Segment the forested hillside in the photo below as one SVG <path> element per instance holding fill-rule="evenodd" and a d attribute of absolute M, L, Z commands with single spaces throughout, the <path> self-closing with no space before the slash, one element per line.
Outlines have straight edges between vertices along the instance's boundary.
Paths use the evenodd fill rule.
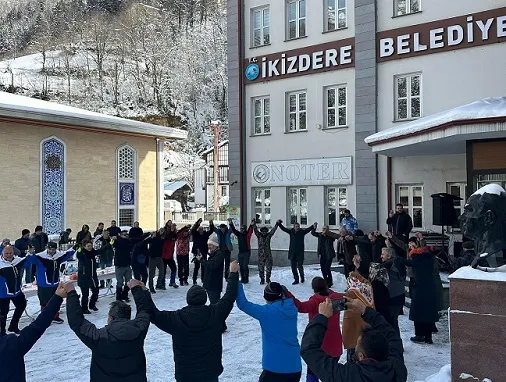
<path fill-rule="evenodd" d="M 0 1 L 0 90 L 12 92 L 120 116 L 180 127 L 188 130 L 190 139 L 179 149 L 192 154 L 210 145 L 208 126 L 210 120 L 222 120 L 226 133 L 227 95 L 226 50 L 226 7 L 217 0 L 36 0 Z"/>

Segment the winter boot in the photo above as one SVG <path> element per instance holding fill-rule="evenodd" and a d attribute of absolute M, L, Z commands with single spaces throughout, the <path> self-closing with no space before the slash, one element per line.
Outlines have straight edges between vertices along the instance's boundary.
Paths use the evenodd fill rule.
<path fill-rule="evenodd" d="M 53 322 L 59 324 L 65 323 L 64 322 L 64 320 L 60 318 L 60 313 L 61 312 L 57 311 L 54 318 L 53 317 Z"/>
<path fill-rule="evenodd" d="M 415 337 L 411 337 L 410 340 L 415 343 L 423 343 L 425 342 L 425 338 L 422 336 L 413 336 Z"/>
<path fill-rule="evenodd" d="M 84 314 L 91 314 L 91 313 L 88 308 L 88 299 L 83 297 L 81 299 L 81 305 L 83 313 Z"/>
<path fill-rule="evenodd" d="M 104 289 L 105 287 L 105 282 L 106 281 L 102 280 L 101 279 L 99 287 L 100 289 Z"/>
<path fill-rule="evenodd" d="M 153 283 L 149 283 L 149 289 L 151 294 L 156 294 L 156 291 L 154 286 Z"/>
<path fill-rule="evenodd" d="M 122 287 L 116 287 L 116 300 L 119 301 L 123 301 L 123 292 Z"/>
<path fill-rule="evenodd" d="M 306 382 L 317 382 L 319 381 L 317 376 L 313 374 L 307 374 Z"/>
<path fill-rule="evenodd" d="M 260 283 L 260 285 L 264 285 L 265 283 L 265 279 L 261 278 Z"/>
<path fill-rule="evenodd" d="M 130 303 L 130 300 L 128 296 L 128 293 L 130 289 L 129 287 L 125 285 L 123 289 L 122 296 L 124 301 L 128 303 L 129 301 Z"/>
<path fill-rule="evenodd" d="M 183 280 L 180 280 L 180 286 L 184 286 L 185 285 Z"/>
<path fill-rule="evenodd" d="M 169 285 L 169 286 L 177 289 L 178 288 L 180 287 L 174 282 L 171 282 Z"/>

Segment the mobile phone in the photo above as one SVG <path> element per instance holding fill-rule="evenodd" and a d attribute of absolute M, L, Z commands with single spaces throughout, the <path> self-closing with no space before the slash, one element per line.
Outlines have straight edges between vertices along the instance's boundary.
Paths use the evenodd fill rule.
<path fill-rule="evenodd" d="M 343 311 L 347 309 L 346 303 L 346 299 L 342 298 L 343 299 L 332 300 L 333 313 L 334 312 Z"/>

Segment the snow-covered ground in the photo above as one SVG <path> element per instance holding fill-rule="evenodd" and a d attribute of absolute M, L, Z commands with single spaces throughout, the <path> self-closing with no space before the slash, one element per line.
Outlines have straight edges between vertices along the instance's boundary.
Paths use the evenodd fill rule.
<path fill-rule="evenodd" d="M 26 356 L 27 381 L 40 382 L 71 382 L 88 380 L 91 353 L 78 339 L 66 323 L 62 325 L 52 325 Z M 220 378 L 221 382 L 249 382 L 257 380 L 261 370 L 261 334 L 259 324 L 253 319 L 234 307 L 227 321 L 228 330 L 223 337 L 223 356 L 224 372 Z M 429 376 L 438 372 L 441 367 L 450 363 L 450 352 L 448 332 L 448 323 L 446 315 L 438 325 L 439 333 L 435 335 L 433 345 L 412 344 L 408 338 L 413 335 L 413 324 L 405 315 L 400 317 L 400 326 L 405 348 L 405 361 L 409 372 L 408 381 L 412 382 L 425 379 Z M 148 382 L 164 382 L 173 380 L 174 368 L 171 337 L 151 324 L 145 343 L 147 362 Z M 160 310 L 174 310 L 185 306 L 187 287 L 181 287 L 175 290 L 160 291 L 152 297 Z M 309 281 L 292 287 L 292 276 L 290 268 L 275 268 L 271 279 L 285 285 L 300 299 L 308 298 L 312 294 Z M 252 275 L 250 283 L 245 288 L 247 298 L 254 302 L 263 303 L 263 286 L 259 285 L 259 277 L 252 267 Z M 100 311 L 86 317 L 100 328 L 106 324 L 108 304 L 114 300 L 111 295 L 99 299 L 98 307 Z M 343 291 L 345 287 L 344 275 L 334 273 L 336 291 Z M 307 314 L 299 314 L 299 341 L 308 322 Z M 315 266 L 306 266 L 307 281 L 320 274 L 319 268 Z M 38 302 L 36 296 L 29 299 L 28 311 L 33 313 L 37 310 Z M 21 326 L 27 325 L 29 321 L 24 317 L 21 322 Z M 61 316 L 66 319 L 65 314 Z"/>

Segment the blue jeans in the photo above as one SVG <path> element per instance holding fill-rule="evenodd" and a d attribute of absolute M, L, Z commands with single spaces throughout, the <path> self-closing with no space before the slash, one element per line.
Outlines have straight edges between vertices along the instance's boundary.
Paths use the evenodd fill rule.
<path fill-rule="evenodd" d="M 112 266 L 112 259 L 110 260 L 100 261 L 99 266 L 102 270 L 108 267 Z M 101 286 L 103 286 L 105 284 L 103 279 L 100 282 Z M 107 284 L 111 284 L 110 283 L 112 279 L 107 279 Z"/>

